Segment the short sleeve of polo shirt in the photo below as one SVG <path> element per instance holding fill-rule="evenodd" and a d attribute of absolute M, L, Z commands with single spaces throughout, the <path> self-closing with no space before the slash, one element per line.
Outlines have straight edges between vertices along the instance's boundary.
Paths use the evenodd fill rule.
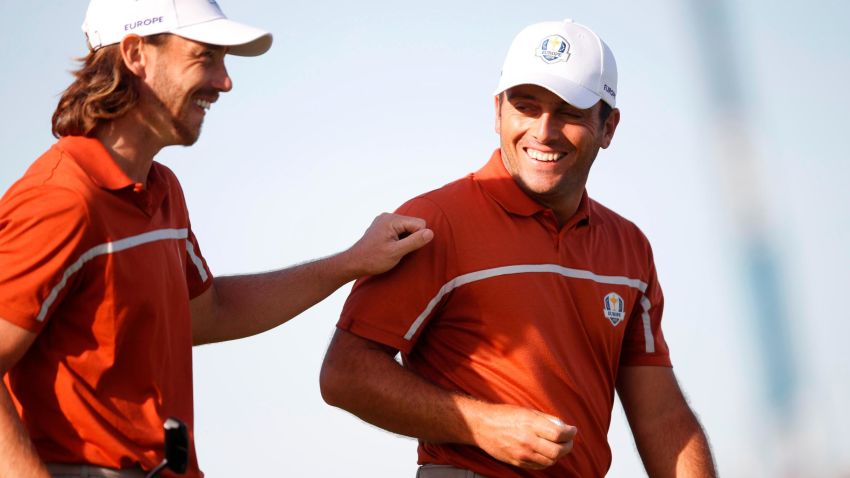
<path fill-rule="evenodd" d="M 38 332 L 49 319 L 50 304 L 60 302 L 64 295 L 73 289 L 74 274 L 68 273 L 87 250 L 85 234 L 89 221 L 87 208 L 82 198 L 76 192 L 51 186 L 41 186 L 25 189 L 9 195 L 0 202 L 0 317 L 33 332 Z"/>
<path fill-rule="evenodd" d="M 212 274 L 201 252 L 198 241 L 189 225 L 187 241 L 187 252 L 186 277 L 189 295 L 190 300 L 196 298 L 209 288 L 212 284 Z"/>
<path fill-rule="evenodd" d="M 187 286 L 190 300 L 199 296 L 212 285 L 212 274 L 201 252 L 198 239 L 193 232 L 182 186 L 174 173 L 169 168 L 155 161 L 153 171 L 167 183 L 171 197 L 179 202 L 179 209 L 185 214 L 187 226 L 186 249 L 187 254 L 185 266 Z"/>
<path fill-rule="evenodd" d="M 397 213 L 424 219 L 428 227 L 434 231 L 434 239 L 424 247 L 405 256 L 397 266 L 386 273 L 361 279 L 356 282 L 344 306 L 337 327 L 359 336 L 392 347 L 405 353 L 409 353 L 439 303 L 430 303 L 437 298 L 442 287 L 448 282 L 453 253 L 451 227 L 442 211 L 431 200 L 419 197 L 411 200 L 400 207 Z"/>
<path fill-rule="evenodd" d="M 664 338 L 661 325 L 664 303 L 663 294 L 659 283 L 651 249 L 647 240 L 644 238 L 649 275 L 641 302 L 634 310 L 631 318 L 628 323 L 624 338 L 620 360 L 621 366 L 671 366 L 668 346 Z"/>

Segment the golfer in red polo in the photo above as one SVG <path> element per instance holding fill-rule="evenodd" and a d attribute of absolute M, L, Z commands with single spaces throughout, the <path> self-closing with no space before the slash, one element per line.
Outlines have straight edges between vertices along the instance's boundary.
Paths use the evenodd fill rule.
<path fill-rule="evenodd" d="M 381 214 L 353 247 L 335 256 L 283 270 L 253 275 L 214 278 L 202 256 L 177 177 L 153 158 L 165 146 L 194 144 L 205 116 L 214 110 L 216 100 L 234 86 L 224 65 L 226 55 L 257 56 L 271 48 L 272 37 L 268 32 L 228 20 L 214 0 L 91 0 L 83 27 L 90 49 L 74 81 L 63 94 L 53 117 L 53 132 L 59 139 L 0 200 L 0 377 L 0 477 L 138 477 L 163 460 L 163 421 L 172 416 L 185 421 L 190 433 L 190 457 L 187 476 L 202 477 L 191 441 L 193 426 L 192 346 L 254 335 L 285 322 L 355 278 L 388 270 L 406 253 L 426 243 L 432 235 L 421 219 Z"/>
<path fill-rule="evenodd" d="M 676 383 L 661 325 L 664 302 L 648 240 L 635 225 L 589 197 L 585 184 L 598 151 L 610 145 L 621 116 L 616 106 L 617 72 L 612 51 L 592 30 L 568 20 L 534 24 L 519 32 L 507 54 L 494 101 L 500 146 L 478 172 L 408 201 L 398 211 L 426 219 L 436 238 L 388 273 L 358 281 L 349 296 L 323 366 L 320 383 L 325 400 L 387 430 L 419 438 L 419 478 L 483 477 L 603 477 L 612 461 L 607 439 L 615 390 L 620 396 L 649 476 L 713 477 L 714 469 L 707 439 Z M 400 350 L 403 366 L 393 359 Z"/>

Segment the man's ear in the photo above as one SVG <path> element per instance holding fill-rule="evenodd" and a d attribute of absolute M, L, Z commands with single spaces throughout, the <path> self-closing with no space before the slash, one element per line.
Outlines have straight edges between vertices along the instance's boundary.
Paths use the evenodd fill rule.
<path fill-rule="evenodd" d="M 494 97 L 495 115 L 495 132 L 500 135 L 500 114 L 501 108 L 502 94 L 499 94 Z"/>
<path fill-rule="evenodd" d="M 137 35 L 128 35 L 121 40 L 118 46 L 124 63 L 128 70 L 138 77 L 144 79 L 146 75 L 145 69 L 148 60 L 143 38 Z"/>
<path fill-rule="evenodd" d="M 604 149 L 608 147 L 611 144 L 615 131 L 620 120 L 620 109 L 614 108 L 611 112 L 608 117 L 604 123 L 603 128 L 603 136 L 601 146 Z"/>

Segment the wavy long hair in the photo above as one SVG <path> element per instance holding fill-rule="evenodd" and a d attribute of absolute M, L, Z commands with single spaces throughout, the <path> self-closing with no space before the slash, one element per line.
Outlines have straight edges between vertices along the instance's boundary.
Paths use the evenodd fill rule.
<path fill-rule="evenodd" d="M 139 98 L 138 79 L 125 65 L 118 44 L 113 44 L 91 51 L 84 57 L 78 59 L 83 65 L 73 73 L 75 80 L 62 94 L 52 118 L 52 132 L 55 137 L 72 136 L 92 136 L 97 128 L 103 124 L 121 117 L 135 106 Z M 144 42 L 160 46 L 167 33 L 144 37 Z"/>

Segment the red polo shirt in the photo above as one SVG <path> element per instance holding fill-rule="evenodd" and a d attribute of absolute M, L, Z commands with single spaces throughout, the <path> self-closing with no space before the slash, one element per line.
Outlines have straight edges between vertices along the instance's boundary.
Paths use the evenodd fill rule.
<path fill-rule="evenodd" d="M 660 326 L 663 301 L 648 240 L 635 225 L 584 195 L 577 213 L 560 228 L 552 211 L 530 199 L 506 172 L 498 150 L 486 165 L 474 174 L 407 202 L 398 212 L 424 218 L 435 233 L 432 243 L 409 255 L 392 271 L 356 282 L 346 303 L 338 327 L 360 336 L 401 350 L 407 368 L 445 389 L 459 391 L 490 402 L 516 404 L 557 416 L 580 430 L 571 453 L 554 466 L 542 471 L 524 470 L 499 462 L 475 447 L 419 442 L 419 463 L 449 464 L 494 477 L 603 477 L 610 466 L 611 455 L 607 439 L 618 369 L 624 365 L 670 366 L 668 351 Z"/>
<path fill-rule="evenodd" d="M 0 317 L 38 334 L 34 344 L 4 378 L 40 457 L 46 462 L 87 463 L 114 468 L 133 467 L 154 468 L 162 458 L 163 437 L 162 424 L 170 415 L 181 419 L 193 429 L 192 342 L 189 301 L 211 285 L 211 276 L 192 233 L 182 190 L 172 171 L 154 161 L 144 187 L 134 184 L 122 171 L 97 139 L 65 137 L 38 159 L 0 201 Z M 193 448 L 188 476 L 201 476 Z"/>

